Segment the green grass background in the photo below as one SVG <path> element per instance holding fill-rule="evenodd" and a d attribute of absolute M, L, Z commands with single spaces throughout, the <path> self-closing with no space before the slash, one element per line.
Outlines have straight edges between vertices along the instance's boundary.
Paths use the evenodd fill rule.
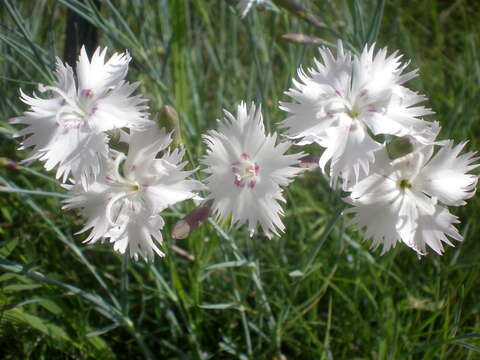
<path fill-rule="evenodd" d="M 480 359 L 479 288 L 479 198 L 473 197 L 465 208 L 452 209 L 463 221 L 458 227 L 466 239 L 440 256 L 432 253 L 421 259 L 403 245 L 382 256 L 362 240 L 362 235 L 346 228 L 339 214 L 341 193 L 331 191 L 324 176 L 317 170 L 302 175 L 286 191 L 286 234 L 270 241 L 260 235 L 249 238 L 245 229 L 233 230 L 213 222 L 196 231 L 188 240 L 174 242 L 169 235 L 174 223 L 195 206 L 191 203 L 182 204 L 164 213 L 167 224 L 164 230 L 166 257 L 149 264 L 142 261 L 136 263 L 113 252 L 109 245 L 82 246 L 85 235 L 73 235 L 84 223 L 78 213 L 61 211 L 63 191 L 38 162 L 19 168 L 0 167 L 0 182 L 11 190 L 0 193 L 0 358 L 5 359 L 434 359 Z M 367 41 L 399 51 L 412 61 L 410 68 L 420 68 L 420 76 L 408 85 L 425 93 L 443 129 L 440 138 L 469 139 L 468 149 L 478 150 L 480 115 L 479 2 L 471 0 L 369 1 L 297 1 L 326 25 L 315 27 L 281 7 L 287 2 L 277 0 L 278 11 L 254 11 L 242 20 L 230 0 L 105 0 L 98 12 L 89 1 L 65 0 L 3 0 L 0 5 L 0 156 L 19 161 L 28 154 L 18 150 L 8 120 L 27 109 L 18 99 L 19 87 L 31 95 L 39 82 L 50 83 L 56 54 L 62 56 L 68 6 L 99 28 L 99 44 L 120 51 L 128 48 L 133 58 L 128 79 L 142 82 L 141 91 L 149 100 L 152 114 L 167 103 L 179 111 L 183 141 L 193 168 L 204 151 L 200 134 L 213 127 L 223 108 L 233 111 L 241 100 L 261 102 L 267 127 L 273 130 L 286 115 L 277 108 L 299 66 L 312 66 L 317 47 L 287 42 L 280 35 L 300 32 L 335 44 L 337 35 L 357 50 Z M 172 250 L 172 245 L 182 248 L 188 257 Z"/>

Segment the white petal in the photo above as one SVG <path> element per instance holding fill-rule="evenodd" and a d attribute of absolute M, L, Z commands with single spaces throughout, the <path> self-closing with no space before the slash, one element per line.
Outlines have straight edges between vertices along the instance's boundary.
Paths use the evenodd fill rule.
<path fill-rule="evenodd" d="M 358 120 L 352 119 L 344 118 L 338 126 L 331 127 L 326 130 L 326 135 L 319 145 L 326 148 L 320 159 L 320 165 L 323 172 L 327 163 L 331 160 L 330 167 L 331 182 L 334 186 L 338 177 L 341 177 L 344 183 L 344 188 L 357 181 L 361 172 L 369 174 L 369 165 L 374 159 L 374 152 L 382 146 L 372 139 Z"/>
<path fill-rule="evenodd" d="M 98 47 L 92 56 L 91 60 L 89 60 L 84 47 L 82 47 L 80 56 L 77 65 L 77 73 L 79 84 L 79 90 L 90 90 L 97 96 L 101 96 L 109 89 L 116 86 L 119 82 L 123 80 L 127 73 L 128 69 L 128 65 L 131 60 L 129 53 L 114 53 L 110 59 L 105 63 L 105 59 L 107 48 L 102 49 Z"/>
<path fill-rule="evenodd" d="M 462 241 L 463 237 L 458 232 L 453 224 L 458 223 L 458 218 L 450 213 L 447 209 L 437 204 L 434 215 L 427 214 L 423 214 L 419 217 L 417 231 L 415 235 L 415 242 L 418 244 L 426 244 L 436 252 L 441 255 L 443 251 L 442 241 L 447 244 L 453 246 L 446 236 L 448 236 L 455 240 Z M 425 245 L 421 245 L 422 252 L 425 252 Z"/>
<path fill-rule="evenodd" d="M 134 90 L 138 87 L 139 83 L 131 84 L 122 82 L 118 84 L 119 85 L 96 100 L 95 110 L 94 114 L 89 117 L 88 121 L 91 127 L 97 132 L 101 132 L 124 127 L 138 129 L 149 127 L 151 122 L 145 116 L 145 111 L 148 107 L 143 104 L 147 101 L 139 95 L 135 96 L 131 96 Z"/>
<path fill-rule="evenodd" d="M 453 148 L 453 141 L 450 141 L 438 151 L 435 155 L 422 170 L 416 181 L 419 187 L 428 194 L 435 197 L 440 201 L 447 205 L 453 205 L 457 206 L 466 204 L 465 200 L 473 196 L 475 192 L 478 176 L 467 173 L 479 166 L 478 164 L 472 164 L 479 159 L 474 157 L 475 153 L 470 152 L 460 155 L 461 151 L 467 142 L 462 142 Z"/>
<path fill-rule="evenodd" d="M 349 221 L 348 225 L 355 224 L 356 230 L 365 227 L 365 239 L 372 239 L 372 248 L 376 248 L 383 243 L 382 255 L 396 245 L 400 238 L 397 228 L 402 201 L 402 197 L 397 190 L 384 193 L 384 197 L 376 201 L 369 201 L 361 198 L 357 200 L 345 199 L 348 202 L 352 203 L 355 207 L 345 210 L 345 214 L 353 213 L 354 217 Z"/>

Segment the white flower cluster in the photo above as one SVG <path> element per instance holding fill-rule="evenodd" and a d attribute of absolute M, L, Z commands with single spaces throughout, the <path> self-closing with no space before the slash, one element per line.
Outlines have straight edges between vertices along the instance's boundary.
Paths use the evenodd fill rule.
<path fill-rule="evenodd" d="M 57 59 L 56 75 L 57 81 L 53 86 L 39 86 L 40 92 L 48 92 L 48 98 L 30 97 L 22 93 L 21 98 L 31 109 L 11 122 L 27 125 L 16 136 L 30 135 L 22 143 L 22 148 L 33 147 L 32 154 L 26 161 L 37 159 L 45 161 L 45 168 L 49 170 L 58 166 L 57 177 L 62 179 L 71 196 L 66 202 L 65 208 L 81 208 L 88 221 L 80 232 L 92 229 L 85 242 L 93 243 L 101 239 L 110 239 L 117 251 L 124 253 L 129 246 L 129 254 L 137 260 L 139 253 L 146 259 L 152 259 L 154 254 L 164 255 L 154 242 L 162 243 L 161 229 L 165 223 L 159 213 L 172 204 L 196 197 L 193 191 L 204 188 L 200 182 L 186 179 L 193 171 L 182 171 L 186 163 L 182 161 L 184 149 L 167 150 L 172 138 L 163 130 L 159 129 L 154 121 L 149 120 L 144 99 L 139 95 L 131 96 L 139 84 L 130 84 L 124 80 L 131 59 L 128 53 L 115 54 L 105 63 L 106 49 L 97 49 L 90 60 L 83 47 L 76 67 L 77 83 L 72 68 Z M 109 137 L 105 132 L 114 129 L 121 131 L 121 139 L 130 146 L 126 155 L 109 147 Z"/>
<path fill-rule="evenodd" d="M 163 256 L 161 249 L 164 221 L 160 214 L 169 206 L 188 199 L 201 199 L 196 191 L 207 190 L 206 202 L 176 225 L 173 233 L 183 237 L 205 220 L 212 210 L 217 219 L 229 219 L 232 226 L 246 224 L 252 235 L 259 226 L 268 238 L 284 231 L 282 205 L 285 201 L 283 190 L 304 168 L 301 163 L 305 153 L 287 154 L 292 141 L 279 142 L 276 133 L 266 134 L 260 108 L 240 102 L 236 116 L 226 111 L 216 130 L 210 130 L 204 136 L 206 154 L 200 160 L 206 174 L 205 184 L 189 178 L 195 170 L 185 172 L 184 149 L 170 149 L 171 135 L 149 118 L 144 98 L 133 94 L 138 85 L 125 82 L 130 57 L 127 53 L 115 54 L 105 63 L 106 49 L 97 49 L 90 60 L 83 48 L 76 67 L 76 80 L 72 69 L 57 59 L 56 82 L 51 86 L 39 85 L 39 91 L 48 93 L 46 98 L 21 94 L 22 101 L 29 105 L 29 110 L 11 122 L 26 125 L 18 134 L 22 141 L 21 148 L 32 148 L 32 153 L 25 161 L 42 160 L 47 171 L 57 167 L 57 175 L 71 195 L 65 202 L 65 209 L 80 208 L 87 221 L 81 232 L 90 231 L 85 243 L 109 240 L 117 251 L 150 260 L 156 255 Z M 383 253 L 402 241 L 420 254 L 426 254 L 426 244 L 439 254 L 443 252 L 442 242 L 450 244 L 448 238 L 463 240 L 454 225 L 459 220 L 445 207 L 463 205 L 475 192 L 477 176 L 468 173 L 478 166 L 473 153 L 459 154 L 466 143 L 454 146 L 452 141 L 438 141 L 439 124 L 422 118 L 433 113 L 419 104 L 427 99 L 406 87 L 405 83 L 417 75 L 417 71 L 403 72 L 407 66 L 396 53 L 388 55 L 386 48 L 375 53 L 373 45 L 357 56 L 345 50 L 339 41 L 336 57 L 326 48 L 319 49 L 323 61 L 315 61 L 315 68 L 299 71 L 295 87 L 285 93 L 294 101 L 279 104 L 289 115 L 281 125 L 286 135 L 300 146 L 315 143 L 325 149 L 319 160 L 320 168 L 330 176 L 332 187 L 340 181 L 343 190 L 350 194 L 344 200 L 353 206 L 345 212 L 354 214 L 350 222 L 358 228 L 366 227 L 366 238 L 373 238 L 373 246 L 383 245 Z M 120 141 L 129 145 L 125 155 L 111 144 L 108 130 L 120 132 Z M 387 135 L 395 140 L 379 142 L 378 135 Z M 247 1 L 244 14 L 258 1 Z"/>
<path fill-rule="evenodd" d="M 341 178 L 342 188 L 350 194 L 344 200 L 353 206 L 345 212 L 355 214 L 350 223 L 359 228 L 366 227 L 366 238 L 373 238 L 373 247 L 383 244 L 384 253 L 401 241 L 421 255 L 426 254 L 426 244 L 440 255 L 443 251 L 442 241 L 451 245 L 447 237 L 458 240 L 463 240 L 454 225 L 459 220 L 445 207 L 464 205 L 466 200 L 474 195 L 478 176 L 467 173 L 479 165 L 472 165 L 477 159 L 472 152 L 460 155 L 465 143 L 454 146 L 452 141 L 436 141 L 440 128 L 438 123 L 424 120 L 423 116 L 433 114 L 430 110 L 417 104 L 426 100 L 425 96 L 416 93 L 406 87 L 405 83 L 417 75 L 417 71 L 403 72 L 409 63 L 401 63 L 401 57 L 396 52 L 388 56 L 386 48 L 374 53 L 374 47 L 366 46 L 358 57 L 345 49 L 339 41 L 336 57 L 326 48 L 319 49 L 322 61 L 315 61 L 315 68 L 309 69 L 306 74 L 301 68 L 298 73 L 299 80 L 294 82 L 295 87 L 285 93 L 296 102 L 290 103 L 281 103 L 281 108 L 290 114 L 283 124 L 288 136 L 298 140 L 299 146 L 314 143 L 325 149 L 318 162 L 323 171 L 328 171 L 333 186 Z M 397 139 L 385 144 L 376 140 L 376 135 L 389 135 Z M 434 146 L 441 148 L 434 154 Z"/>
<path fill-rule="evenodd" d="M 28 125 L 16 134 L 23 139 L 21 148 L 33 147 L 32 154 L 26 161 L 43 160 L 47 171 L 58 166 L 57 175 L 71 196 L 65 203 L 65 209 L 79 208 L 88 220 L 80 232 L 91 230 L 85 242 L 92 243 L 109 239 L 117 251 L 125 253 L 128 247 L 131 256 L 136 259 L 141 255 L 148 260 L 153 259 L 155 253 L 160 256 L 164 255 L 157 245 L 162 243 L 163 218 L 159 214 L 169 206 L 188 199 L 201 199 L 195 191 L 207 189 L 200 181 L 187 179 L 195 171 L 184 171 L 184 149 L 170 150 L 171 136 L 149 119 L 144 99 L 139 95 L 131 96 L 139 84 L 130 84 L 124 81 L 131 58 L 127 53 L 114 55 L 105 63 L 106 49 L 97 49 L 90 61 L 83 47 L 76 68 L 78 86 L 71 67 L 57 60 L 56 83 L 51 86 L 39 86 L 41 92 L 48 92 L 48 98 L 30 97 L 22 93 L 21 100 L 31 107 L 22 116 L 12 119 L 12 123 Z M 285 202 L 281 186 L 286 186 L 302 169 L 296 166 L 303 154 L 285 155 L 291 142 L 278 143 L 276 134 L 266 136 L 261 113 L 253 103 L 248 110 L 242 102 L 238 107 L 237 118 L 225 111 L 227 120 L 219 125 L 219 132 L 211 131 L 204 137 L 209 150 L 202 161 L 209 176 L 206 182 L 210 191 L 209 202 L 218 218 L 231 217 L 232 226 L 247 223 L 251 233 L 260 225 L 268 237 L 285 229 L 279 216 L 284 214 L 279 202 Z M 127 155 L 113 148 L 106 131 L 115 129 L 121 133 L 120 140 L 129 146 Z"/>

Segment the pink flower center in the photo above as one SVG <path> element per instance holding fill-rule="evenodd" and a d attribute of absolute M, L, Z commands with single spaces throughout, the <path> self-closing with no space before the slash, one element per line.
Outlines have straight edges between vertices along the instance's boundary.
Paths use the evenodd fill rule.
<path fill-rule="evenodd" d="M 251 160 L 250 156 L 246 153 L 242 153 L 240 156 L 240 160 L 232 163 L 231 166 L 231 170 L 234 175 L 234 183 L 237 187 L 242 188 L 246 186 L 250 189 L 253 189 L 256 185 L 259 173 L 259 165 L 255 162 Z"/>

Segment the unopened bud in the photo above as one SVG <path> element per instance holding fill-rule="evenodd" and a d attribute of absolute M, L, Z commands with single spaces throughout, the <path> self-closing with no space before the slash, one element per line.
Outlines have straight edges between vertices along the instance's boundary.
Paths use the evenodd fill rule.
<path fill-rule="evenodd" d="M 264 4 L 260 4 L 257 6 L 257 10 L 261 11 L 265 11 L 267 10 L 267 6 Z"/>
<path fill-rule="evenodd" d="M 275 5 L 285 9 L 292 13 L 294 15 L 315 26 L 320 27 L 325 27 L 325 24 L 321 21 L 314 15 L 299 3 L 295 0 L 275 0 Z"/>
<path fill-rule="evenodd" d="M 172 238 L 179 240 L 181 240 L 187 238 L 191 232 L 191 227 L 187 221 L 183 219 L 178 222 L 177 222 L 172 231 Z"/>
<path fill-rule="evenodd" d="M 19 167 L 18 163 L 15 162 L 7 158 L 3 157 L 1 157 L 0 160 L 0 164 L 1 166 L 5 166 L 7 168 L 15 170 L 16 169 Z"/>
<path fill-rule="evenodd" d="M 173 229 L 171 234 L 172 238 L 178 240 L 182 240 L 187 238 L 190 234 L 204 223 L 210 215 L 212 205 L 214 200 L 209 200 L 201 206 L 195 209 L 176 224 Z"/>
<path fill-rule="evenodd" d="M 319 45 L 323 45 L 324 43 L 325 42 L 321 39 L 316 37 L 309 36 L 304 34 L 292 33 L 288 33 L 290 34 L 285 34 L 281 36 L 284 39 L 291 42 L 303 44 Z"/>
<path fill-rule="evenodd" d="M 300 168 L 313 169 L 317 167 L 319 167 L 319 159 L 320 158 L 309 155 L 305 156 L 300 159 L 300 163 L 298 165 Z"/>
<path fill-rule="evenodd" d="M 401 137 L 397 138 L 386 144 L 386 148 L 388 156 L 392 160 L 402 157 L 414 151 L 415 145 L 416 143 L 414 139 L 408 136 Z"/>
<path fill-rule="evenodd" d="M 158 122 L 160 127 L 166 128 L 167 132 L 173 132 L 173 140 L 172 145 L 175 147 L 182 143 L 181 139 L 180 124 L 178 113 L 176 111 L 171 105 L 165 105 L 161 108 Z"/>

